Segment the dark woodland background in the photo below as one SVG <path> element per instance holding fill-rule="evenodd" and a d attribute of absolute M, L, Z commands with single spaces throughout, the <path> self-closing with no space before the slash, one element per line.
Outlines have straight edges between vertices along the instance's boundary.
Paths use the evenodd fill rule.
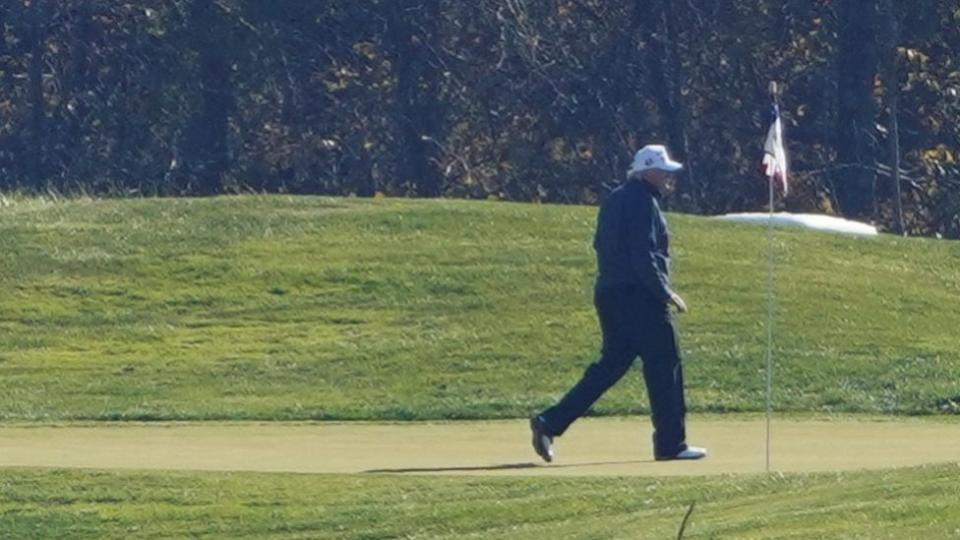
<path fill-rule="evenodd" d="M 688 165 L 669 204 L 672 210 L 702 214 L 765 209 L 767 189 L 759 170 L 762 143 L 770 118 L 769 81 L 778 81 L 793 176 L 790 195 L 777 203 L 786 210 L 826 212 L 877 223 L 885 230 L 960 238 L 960 2 L 943 0 L 472 0 L 0 0 L 0 191 L 115 196 L 196 196 L 241 192 L 481 198 L 591 204 L 622 177 L 634 150 L 646 143 L 663 142 Z"/>

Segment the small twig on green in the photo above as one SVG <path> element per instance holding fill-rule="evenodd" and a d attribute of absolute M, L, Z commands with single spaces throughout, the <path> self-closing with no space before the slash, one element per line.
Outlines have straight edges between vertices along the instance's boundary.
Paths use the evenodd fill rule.
<path fill-rule="evenodd" d="M 690 503 L 690 505 L 686 512 L 679 529 L 677 539 L 682 540 L 688 520 L 692 513 L 695 507 L 695 501 Z"/>

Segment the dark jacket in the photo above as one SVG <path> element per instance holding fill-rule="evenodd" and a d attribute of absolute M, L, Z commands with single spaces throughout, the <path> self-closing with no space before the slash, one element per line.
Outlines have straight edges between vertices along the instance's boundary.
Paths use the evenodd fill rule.
<path fill-rule="evenodd" d="M 650 185 L 638 178 L 627 181 L 612 191 L 602 204 L 599 212 L 594 242 L 598 262 L 597 289 L 628 285 L 639 285 L 650 300 L 666 304 L 669 299 L 669 241 L 667 225 L 658 203 L 659 193 Z"/>

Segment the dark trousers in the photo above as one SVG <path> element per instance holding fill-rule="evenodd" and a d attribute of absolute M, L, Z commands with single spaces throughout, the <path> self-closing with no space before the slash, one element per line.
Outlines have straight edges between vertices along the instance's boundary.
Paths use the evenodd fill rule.
<path fill-rule="evenodd" d="M 560 436 L 578 418 L 584 414 L 601 395 L 623 377 L 638 355 L 642 359 L 644 377 L 649 397 L 654 434 L 653 439 L 655 456 L 673 456 L 685 449 L 685 407 L 682 370 L 673 320 L 666 306 L 653 301 L 637 286 L 623 286 L 595 290 L 594 300 L 603 336 L 602 353 L 600 359 L 587 368 L 582 378 L 556 405 L 541 413 L 546 431 L 549 435 Z"/>

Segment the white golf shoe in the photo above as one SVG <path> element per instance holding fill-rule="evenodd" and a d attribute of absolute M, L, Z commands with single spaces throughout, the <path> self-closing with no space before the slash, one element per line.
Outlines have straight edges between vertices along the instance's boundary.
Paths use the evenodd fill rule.
<path fill-rule="evenodd" d="M 704 448 L 689 446 L 686 449 L 673 456 L 658 456 L 654 459 L 658 461 L 681 460 L 694 460 L 701 459 L 707 456 L 707 450 Z"/>

